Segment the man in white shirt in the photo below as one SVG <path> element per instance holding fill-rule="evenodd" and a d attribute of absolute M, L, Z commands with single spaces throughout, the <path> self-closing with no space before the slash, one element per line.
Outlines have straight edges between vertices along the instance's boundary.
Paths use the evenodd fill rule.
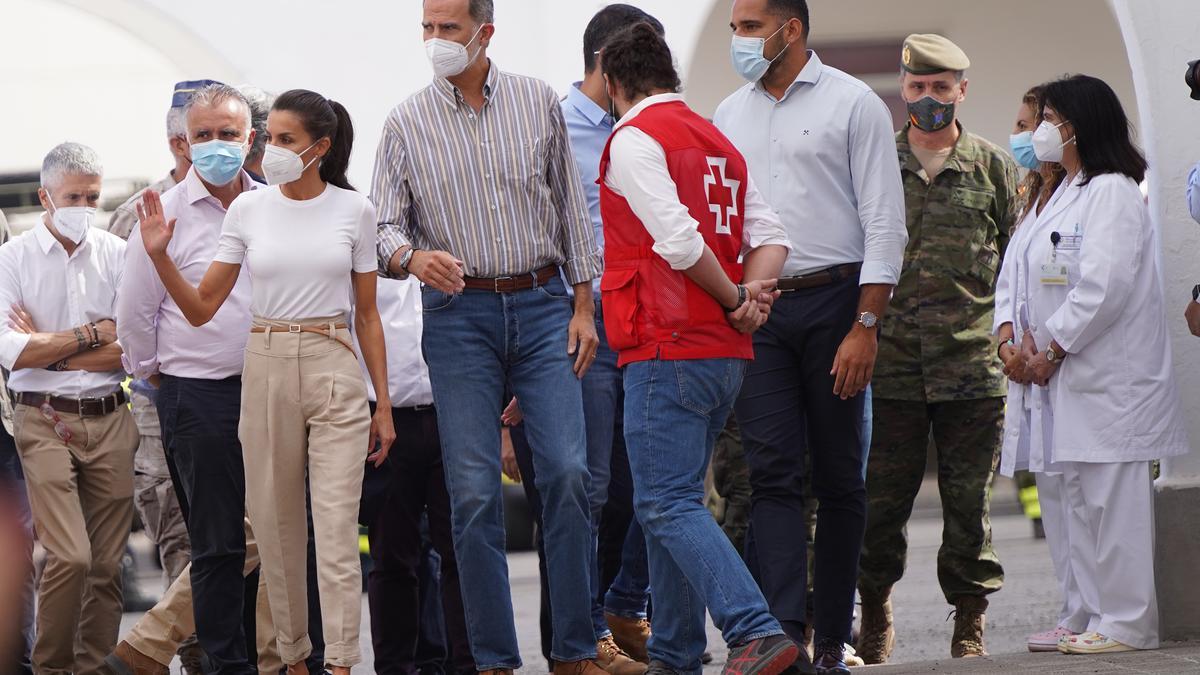
<path fill-rule="evenodd" d="M 422 329 L 421 290 L 418 280 L 378 279 L 377 304 L 387 340 L 389 391 L 395 428 L 408 430 L 394 442 L 383 467 L 366 464 L 359 520 L 368 530 L 372 566 L 367 587 L 376 673 L 414 672 L 423 666 L 417 662 L 423 595 L 418 582 L 424 561 L 421 528 L 422 515 L 427 513 L 429 534 L 440 561 L 440 588 L 448 652 L 447 672 L 472 673 L 476 670 L 469 643 L 450 520 L 450 498 L 446 488 L 436 414 L 428 371 L 421 351 Z M 364 365 L 362 366 L 373 413 L 376 406 L 375 391 Z"/>
<path fill-rule="evenodd" d="M 47 558 L 39 586 L 37 632 L 32 658 L 36 673 L 96 672 L 116 641 L 122 612 L 121 561 L 132 520 L 133 456 L 139 438 L 122 390 L 121 350 L 113 321 L 125 245 L 120 239 L 92 226 L 100 191 L 102 169 L 95 151 L 76 143 L 64 143 L 52 149 L 43 162 L 39 197 L 47 213 L 28 235 L 0 248 L 0 306 L 13 308 L 10 321 L 0 322 L 0 365 L 13 372 L 8 386 L 15 392 L 14 436 L 26 476 L 35 525 Z"/>
<path fill-rule="evenodd" d="M 817 672 L 844 673 L 842 645 L 850 640 L 856 576 L 865 520 L 862 438 L 863 393 L 871 381 L 877 347 L 876 325 L 898 280 L 907 238 L 903 195 L 890 112 L 866 84 L 824 64 L 806 48 L 810 15 L 805 0 L 735 0 L 732 13 L 734 66 L 750 82 L 732 95 L 717 109 L 714 121 L 744 154 L 759 190 L 780 217 L 794 245 L 778 284 L 783 293 L 766 326 L 755 334 L 755 360 L 748 371 L 735 412 L 742 431 L 753 494 L 746 556 L 758 568 L 760 582 L 773 612 L 794 640 L 803 641 L 806 618 L 807 553 L 804 537 L 795 530 L 804 517 L 802 482 L 808 479 L 819 502 L 813 612 Z M 812 477 L 804 476 L 805 453 L 811 453 Z"/>

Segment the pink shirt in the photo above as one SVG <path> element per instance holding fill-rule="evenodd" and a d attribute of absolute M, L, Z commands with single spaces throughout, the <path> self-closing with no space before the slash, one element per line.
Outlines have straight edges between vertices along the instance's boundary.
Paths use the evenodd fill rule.
<path fill-rule="evenodd" d="M 141 241 L 140 228 L 134 228 L 128 240 L 124 272 L 117 301 L 117 324 L 125 368 L 137 378 L 145 378 L 159 372 L 178 377 L 202 379 L 220 379 L 241 374 L 244 362 L 244 350 L 251 323 L 251 290 L 249 274 L 244 266 L 232 292 L 210 322 L 198 328 L 192 326 L 166 291 Z M 218 200 L 212 196 L 192 168 L 182 182 L 161 195 L 166 219 L 177 219 L 174 235 L 167 252 L 189 284 L 198 286 L 215 256 L 226 211 Z M 245 189 L 255 189 L 258 185 L 243 171 L 241 177 Z"/>

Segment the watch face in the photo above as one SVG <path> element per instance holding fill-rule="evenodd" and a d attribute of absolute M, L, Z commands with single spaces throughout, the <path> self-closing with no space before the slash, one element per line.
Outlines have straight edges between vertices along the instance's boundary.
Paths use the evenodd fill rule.
<path fill-rule="evenodd" d="M 870 312 L 864 312 L 859 316 L 859 321 L 865 328 L 872 328 L 876 326 L 878 320 L 877 316 Z"/>

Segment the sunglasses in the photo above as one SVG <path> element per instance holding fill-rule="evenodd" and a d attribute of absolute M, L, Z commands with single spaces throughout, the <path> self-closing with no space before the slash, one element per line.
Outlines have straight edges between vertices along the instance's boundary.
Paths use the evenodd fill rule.
<path fill-rule="evenodd" d="M 48 402 L 44 402 L 39 408 L 40 413 L 44 419 L 52 424 L 55 433 L 65 444 L 69 444 L 73 437 L 69 428 L 54 409 L 50 406 Z"/>

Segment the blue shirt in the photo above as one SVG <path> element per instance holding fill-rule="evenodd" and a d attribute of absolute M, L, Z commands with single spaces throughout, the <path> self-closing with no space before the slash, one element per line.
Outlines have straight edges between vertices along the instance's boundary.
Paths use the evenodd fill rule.
<path fill-rule="evenodd" d="M 582 183 L 598 249 L 602 252 L 604 245 L 602 221 L 600 207 L 600 194 L 598 182 L 600 158 L 615 125 L 609 113 L 598 105 L 580 90 L 581 82 L 572 85 L 561 103 L 568 134 Z M 594 292 L 599 293 L 599 278 L 593 281 Z"/>

